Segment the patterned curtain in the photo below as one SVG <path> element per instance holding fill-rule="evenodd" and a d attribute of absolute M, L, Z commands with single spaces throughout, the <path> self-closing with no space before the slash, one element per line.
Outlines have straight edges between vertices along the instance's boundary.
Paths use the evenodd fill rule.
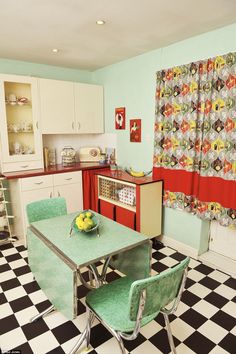
<path fill-rule="evenodd" d="M 157 72 L 156 105 L 154 158 L 153 176 L 164 180 L 164 206 L 181 209 L 196 214 L 203 219 L 218 220 L 222 226 L 235 225 L 236 221 L 236 53 L 229 54 Z"/>

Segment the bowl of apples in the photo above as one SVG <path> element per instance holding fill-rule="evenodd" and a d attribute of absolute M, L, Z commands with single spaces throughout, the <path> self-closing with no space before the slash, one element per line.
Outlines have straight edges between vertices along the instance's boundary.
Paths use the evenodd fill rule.
<path fill-rule="evenodd" d="M 72 227 L 76 232 L 80 232 L 89 233 L 97 229 L 99 225 L 99 220 L 94 213 L 89 210 L 85 210 L 81 212 L 74 218 L 74 219 L 72 223 Z"/>

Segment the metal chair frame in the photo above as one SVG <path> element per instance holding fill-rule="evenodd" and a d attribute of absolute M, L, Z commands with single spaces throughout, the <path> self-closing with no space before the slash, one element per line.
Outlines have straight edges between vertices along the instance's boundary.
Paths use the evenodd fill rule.
<path fill-rule="evenodd" d="M 93 322 L 96 317 L 104 327 L 115 337 L 118 342 L 121 354 L 125 354 L 126 353 L 123 341 L 122 339 L 128 340 L 132 340 L 136 339 L 139 333 L 141 325 L 142 315 L 145 307 L 146 297 L 146 290 L 143 290 L 141 293 L 135 326 L 133 332 L 130 334 L 118 331 L 115 330 L 106 324 L 93 310 L 88 304 L 86 304 L 87 320 L 87 324 L 79 339 L 72 349 L 68 354 L 75 354 L 85 340 L 88 349 L 90 342 L 90 337 L 91 327 Z M 164 317 L 168 338 L 171 350 L 173 354 L 177 354 L 171 330 L 169 319 L 169 315 L 173 314 L 176 310 L 180 301 L 185 286 L 188 270 L 185 268 L 181 282 L 178 293 L 172 305 L 169 309 L 165 307 L 161 309 L 160 313 L 162 313 Z"/>

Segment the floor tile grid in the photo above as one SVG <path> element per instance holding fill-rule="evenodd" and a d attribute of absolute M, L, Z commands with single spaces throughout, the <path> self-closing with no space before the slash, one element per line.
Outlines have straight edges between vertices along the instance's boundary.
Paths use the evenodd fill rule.
<path fill-rule="evenodd" d="M 22 354 L 35 353 L 67 353 L 84 327 L 85 315 L 85 309 L 84 302 L 87 291 L 82 285 L 78 289 L 78 298 L 80 296 L 78 317 L 73 321 L 69 321 L 61 314 L 56 312 L 33 324 L 28 322 L 29 318 L 51 305 L 34 279 L 27 262 L 27 252 L 24 247 L 8 244 L 0 247 L 1 252 L 0 263 L 0 276 L 2 288 L 1 298 L 1 311 L 0 342 L 2 350 L 20 349 Z M 228 275 L 208 267 L 196 260 L 191 259 L 186 287 L 182 300 L 176 314 L 171 316 L 171 326 L 178 353 L 223 353 L 233 353 L 236 346 L 235 340 L 236 324 L 234 315 L 235 307 L 235 280 Z M 125 341 L 125 346 L 128 352 L 134 354 L 147 352 L 151 354 L 166 353 L 170 352 L 162 315 L 159 316 L 147 326 L 141 329 L 141 333 L 135 341 Z M 186 257 L 170 248 L 158 244 L 153 248 L 152 259 L 152 271 L 153 275 L 172 267 Z M 109 332 L 99 323 L 95 321 L 92 332 L 90 353 L 105 354 L 117 349 L 118 354 L 119 348 Z M 115 270 L 109 269 L 107 276 L 107 281 L 112 281 L 120 276 Z M 84 276 L 88 277 L 87 271 Z"/>

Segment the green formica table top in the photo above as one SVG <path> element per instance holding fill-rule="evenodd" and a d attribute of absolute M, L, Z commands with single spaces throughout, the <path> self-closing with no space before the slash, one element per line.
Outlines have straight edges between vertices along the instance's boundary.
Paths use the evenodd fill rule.
<path fill-rule="evenodd" d="M 109 219 L 92 211 L 100 221 L 99 231 L 100 237 L 97 236 L 96 230 L 89 233 L 86 233 L 73 231 L 70 237 L 69 235 L 72 221 L 78 213 L 74 213 L 31 223 L 31 230 L 40 238 L 48 243 L 49 247 L 55 250 L 68 260 L 67 261 L 77 268 L 88 265 L 108 256 L 117 254 L 126 250 L 132 249 L 136 246 L 146 243 L 150 241 L 148 237 Z"/>

